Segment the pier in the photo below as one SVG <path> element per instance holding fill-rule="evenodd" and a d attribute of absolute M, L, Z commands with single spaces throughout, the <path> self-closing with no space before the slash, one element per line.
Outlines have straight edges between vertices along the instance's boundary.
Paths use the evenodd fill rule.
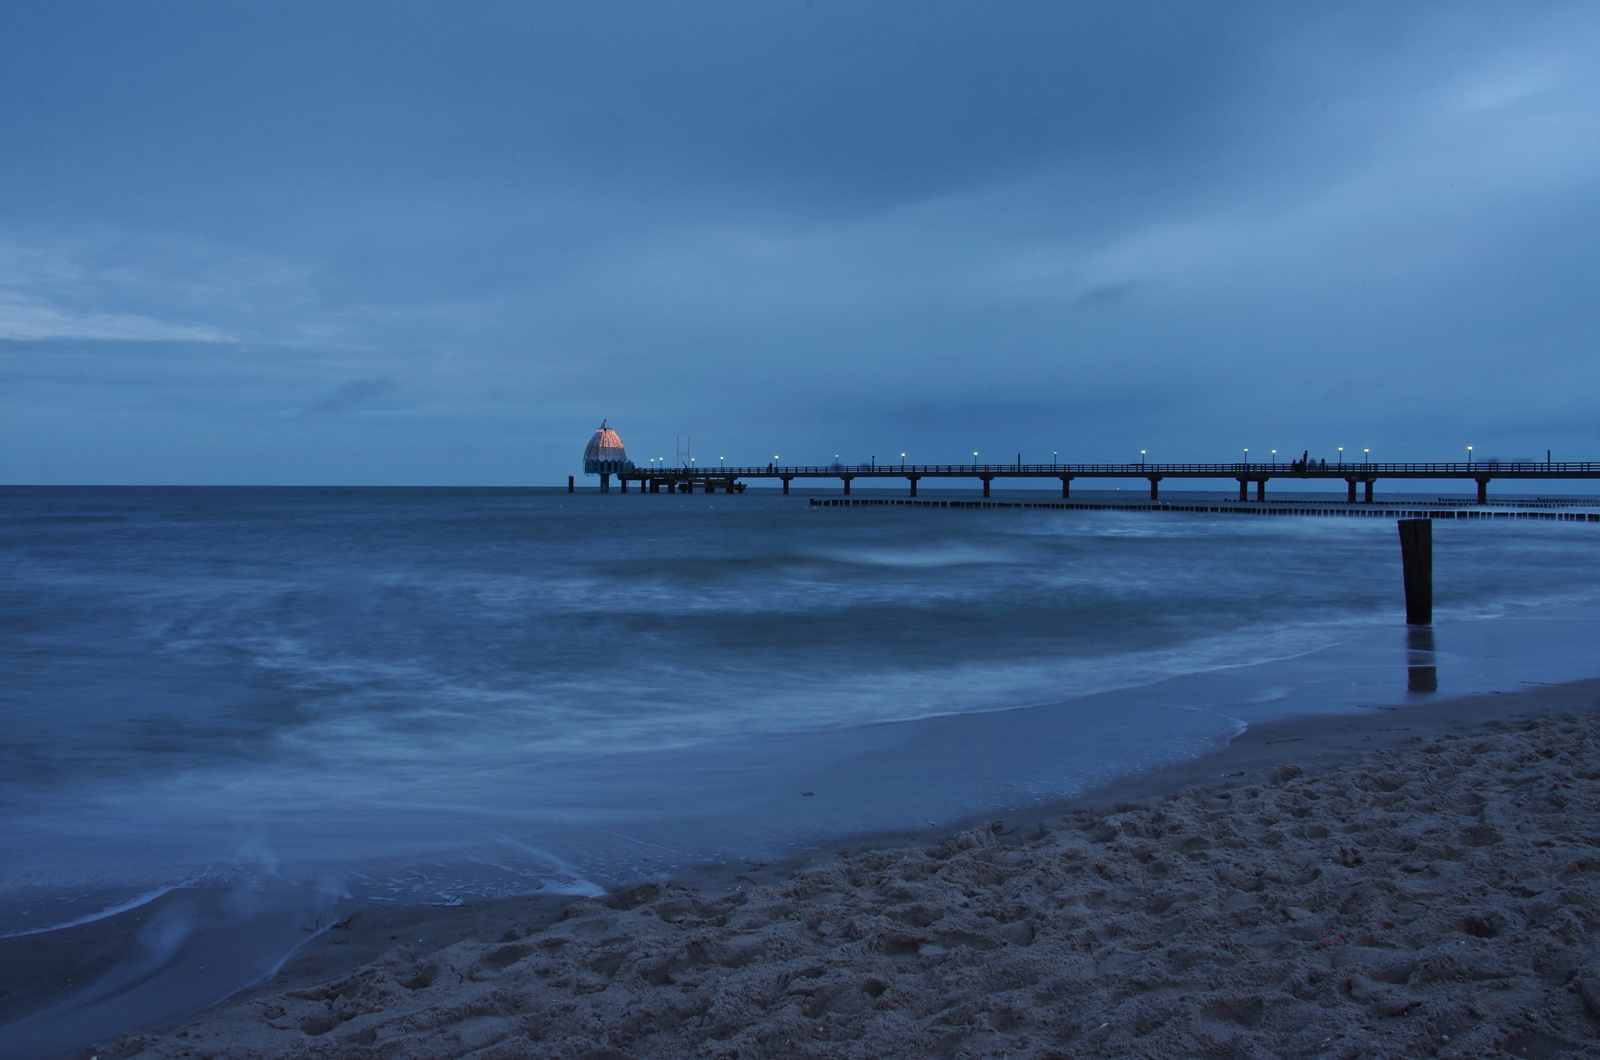
<path fill-rule="evenodd" d="M 1160 484 L 1167 480 L 1204 480 L 1237 482 L 1240 502 L 1249 500 L 1252 485 L 1256 502 L 1266 501 L 1268 481 L 1346 483 L 1346 504 L 1373 504 L 1375 482 L 1381 480 L 1456 480 L 1476 483 L 1478 504 L 1488 504 L 1488 487 L 1496 479 L 1535 482 L 1600 479 L 1600 462 L 1477 461 L 1436 463 L 1362 463 L 1328 464 L 1324 462 L 1173 464 L 1024 464 L 1019 460 L 1009 464 L 936 464 L 780 465 L 725 467 L 654 467 L 620 466 L 614 471 L 624 493 L 632 483 L 645 492 L 743 492 L 749 480 L 777 480 L 786 494 L 794 482 L 839 482 L 842 496 L 849 496 L 855 480 L 904 481 L 908 497 L 915 498 L 922 480 L 964 480 L 981 482 L 983 497 L 989 497 L 995 479 L 1059 480 L 1062 499 L 1071 498 L 1071 485 L 1075 480 L 1111 479 L 1148 481 L 1150 501 L 1160 500 Z M 602 489 L 608 489 L 607 476 L 602 474 Z"/>

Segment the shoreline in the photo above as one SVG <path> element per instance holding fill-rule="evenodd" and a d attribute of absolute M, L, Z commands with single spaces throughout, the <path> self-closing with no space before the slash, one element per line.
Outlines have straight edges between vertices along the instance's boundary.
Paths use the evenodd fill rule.
<path fill-rule="evenodd" d="M 186 1020 L 183 1025 L 237 1038 L 248 1027 L 273 1039 L 214 1056 L 302 1055 L 293 1049 L 332 1044 L 330 1035 L 289 1032 L 263 1021 L 259 1013 L 282 1005 L 283 998 L 316 993 L 320 984 L 376 975 L 375 969 L 393 965 L 397 954 L 416 966 L 458 961 L 456 954 L 491 947 L 527 949 L 518 939 L 547 937 L 573 919 L 627 912 L 631 903 L 723 903 L 742 896 L 740 904 L 793 887 L 794 880 L 837 871 L 842 862 L 916 857 L 940 841 L 923 832 L 854 836 L 786 860 L 763 865 L 704 866 L 660 883 L 643 884 L 591 901 L 559 896 L 512 899 L 448 908 L 421 906 L 339 906 L 346 930 L 324 932 L 288 959 L 275 975 Z M 1252 726 L 1221 750 L 1144 773 L 1128 775 L 1082 796 L 1032 807 L 999 825 L 981 814 L 950 826 L 956 837 L 943 842 L 973 842 L 969 850 L 1017 851 L 1062 832 L 1064 822 L 1126 814 L 1161 814 L 1160 806 L 1194 792 L 1222 793 L 1258 789 L 1293 771 L 1303 784 L 1369 766 L 1376 756 L 1415 753 L 1416 747 L 1471 731 L 1491 731 L 1532 718 L 1565 715 L 1591 719 L 1600 709 L 1600 678 L 1512 693 L 1477 695 L 1355 714 L 1311 715 Z M 83 1050 L 79 1056 L 175 1056 L 181 1040 L 172 1034 L 125 1036 L 117 1047 Z M 525 964 L 526 953 L 510 962 L 506 972 Z"/>
<path fill-rule="evenodd" d="M 776 884 L 813 862 L 847 851 L 919 848 L 950 834 L 1001 823 L 1005 830 L 1023 829 L 1072 812 L 1166 797 L 1193 786 L 1230 788 L 1252 782 L 1289 758 L 1309 774 L 1359 763 L 1373 751 L 1399 748 L 1415 740 L 1498 718 L 1524 718 L 1530 711 L 1505 708 L 1530 696 L 1557 701 L 1531 710 L 1543 714 L 1559 709 L 1600 709 L 1600 677 L 1589 680 L 1506 693 L 1489 693 L 1398 707 L 1378 706 L 1372 713 L 1305 715 L 1249 727 L 1221 750 L 1154 769 L 1128 774 L 1080 795 L 1027 807 L 997 821 L 993 814 L 974 814 L 954 820 L 936 832 L 885 831 L 842 836 L 822 848 L 803 851 L 776 860 L 738 865 L 703 864 L 653 882 L 701 891 Z M 357 913 L 368 923 L 341 936 L 321 936 L 289 958 L 277 975 L 234 996 L 230 1002 L 273 990 L 298 988 L 343 973 L 382 954 L 395 931 L 406 927 L 402 939 L 418 933 L 419 953 L 426 954 L 470 938 L 487 939 L 512 927 L 541 927 L 558 920 L 563 909 L 585 899 L 572 895 L 531 896 L 466 903 L 460 907 L 351 904 L 336 911 L 343 918 Z"/>

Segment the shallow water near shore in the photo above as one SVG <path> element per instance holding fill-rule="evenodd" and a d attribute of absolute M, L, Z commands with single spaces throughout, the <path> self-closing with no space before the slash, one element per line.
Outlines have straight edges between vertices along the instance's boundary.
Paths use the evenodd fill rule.
<path fill-rule="evenodd" d="M 858 834 L 943 828 L 981 814 L 1013 812 L 1223 745 L 1246 724 L 1298 714 L 1409 704 L 1411 669 L 1433 666 L 1440 698 L 1593 676 L 1600 617 L 1600 533 L 1587 524 L 1441 523 L 1435 526 L 1436 624 L 1431 651 L 1404 630 L 1398 544 L 1392 522 L 1104 512 L 808 508 L 804 497 L 583 494 L 533 490 L 7 489 L 0 500 L 4 744 L 0 782 L 0 935 L 48 931 L 182 892 L 247 896 L 207 905 L 151 944 L 177 993 L 205 932 L 236 928 L 238 975 L 258 975 L 320 929 L 338 898 L 439 904 L 534 891 L 578 894 L 711 861 L 759 861 Z"/>

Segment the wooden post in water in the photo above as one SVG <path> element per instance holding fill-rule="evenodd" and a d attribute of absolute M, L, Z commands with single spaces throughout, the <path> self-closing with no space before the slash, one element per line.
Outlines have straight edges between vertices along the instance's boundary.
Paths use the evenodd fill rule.
<path fill-rule="evenodd" d="M 568 492 L 571 493 L 575 492 L 575 476 L 569 476 L 568 487 Z"/>
<path fill-rule="evenodd" d="M 1432 616 L 1432 546 L 1431 519 L 1399 519 L 1398 524 L 1402 553 L 1404 586 L 1406 605 L 1406 620 L 1409 625 L 1431 626 Z"/>
<path fill-rule="evenodd" d="M 1438 683 L 1434 632 L 1430 626 L 1412 626 L 1407 629 L 1408 669 L 1407 692 L 1422 694 L 1437 693 Z"/>

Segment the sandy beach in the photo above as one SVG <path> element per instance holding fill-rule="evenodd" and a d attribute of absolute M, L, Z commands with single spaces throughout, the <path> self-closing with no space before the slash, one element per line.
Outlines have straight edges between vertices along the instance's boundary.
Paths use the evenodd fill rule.
<path fill-rule="evenodd" d="M 1600 798 L 1600 681 L 1354 715 L 1310 718 L 1252 729 L 1219 754 L 1133 778 L 1024 822 L 986 822 L 935 841 L 886 838 L 790 866 L 748 866 L 557 906 L 525 903 L 377 923 L 343 940 L 325 935 L 277 978 L 167 1033 L 130 1035 L 81 1055 L 118 1058 L 415 1057 L 722 1057 L 1327 1057 L 1600 1055 Z"/>

